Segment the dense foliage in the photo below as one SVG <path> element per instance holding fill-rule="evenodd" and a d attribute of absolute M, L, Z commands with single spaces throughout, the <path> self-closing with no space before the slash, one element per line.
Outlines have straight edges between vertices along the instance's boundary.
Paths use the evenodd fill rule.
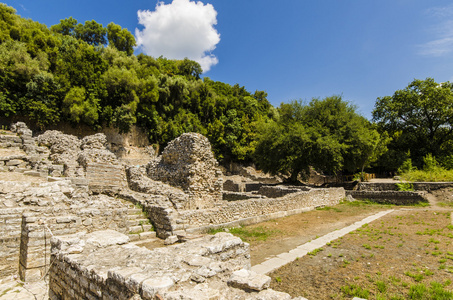
<path fill-rule="evenodd" d="M 385 151 L 388 140 L 386 134 L 380 135 L 368 120 L 356 113 L 355 108 L 338 96 L 332 96 L 322 100 L 314 99 L 305 106 L 303 102 L 294 101 L 288 104 L 282 104 L 278 110 L 279 116 L 276 121 L 271 120 L 268 124 L 264 124 L 258 139 L 255 155 L 259 167 L 274 174 L 279 173 L 288 174 L 291 181 L 295 182 L 299 175 L 304 176 L 308 175 L 310 166 L 322 171 L 332 174 L 337 174 L 341 171 L 353 172 L 357 170 L 362 171 L 379 157 Z"/>
<path fill-rule="evenodd" d="M 423 158 L 430 154 L 440 161 L 447 168 L 453 167 L 453 147 L 453 94 L 452 85 L 448 82 L 440 84 L 435 82 L 431 77 L 424 80 L 414 80 L 405 89 L 396 91 L 392 96 L 386 96 L 377 99 L 373 113 L 373 118 L 377 123 L 381 132 L 388 132 L 393 139 L 389 146 L 389 150 L 379 161 L 382 170 L 392 170 L 401 165 L 407 158 L 411 158 L 413 163 L 419 167 L 423 167 Z"/>
<path fill-rule="evenodd" d="M 451 83 L 437 84 L 433 79 L 415 80 L 406 88 L 395 92 L 393 96 L 378 98 L 373 112 L 374 124 L 357 114 L 354 107 L 337 96 L 313 100 L 308 103 L 297 102 L 283 103 L 277 110 L 268 102 L 266 93 L 262 91 L 250 92 L 238 85 L 231 85 L 200 77 L 203 71 L 198 63 L 188 59 L 172 60 L 162 57 L 156 58 L 142 54 L 134 55 L 135 38 L 128 30 L 114 23 L 104 26 L 93 20 L 80 23 L 71 16 L 50 27 L 18 16 L 13 8 L 0 3 L 0 117 L 18 116 L 26 118 L 42 128 L 61 122 L 69 122 L 75 126 L 84 124 L 98 130 L 105 126 L 117 127 L 121 132 L 128 132 L 134 124 L 147 131 L 151 143 L 164 145 L 184 132 L 199 132 L 209 138 L 216 156 L 222 163 L 235 162 L 253 162 L 266 171 L 285 174 L 294 182 L 300 175 L 306 175 L 310 166 L 327 173 L 334 174 L 362 171 L 378 159 L 379 170 L 394 171 L 410 158 L 420 167 L 426 154 L 431 154 L 447 169 L 453 168 L 452 148 L 453 144 L 453 92 Z"/>
<path fill-rule="evenodd" d="M 256 129 L 255 123 L 272 115 L 274 109 L 267 100 L 265 92 L 250 93 L 243 87 L 200 78 L 202 70 L 199 64 L 190 60 L 171 60 L 161 57 L 157 59 L 143 54 L 133 55 L 134 37 L 129 31 L 113 23 L 105 27 L 93 20 L 81 24 L 71 16 L 50 27 L 18 16 L 13 8 L 0 3 L 0 115 L 7 116 L 15 115 L 27 117 L 41 127 L 60 122 L 70 122 L 74 125 L 86 124 L 96 129 L 106 125 L 118 128 L 125 133 L 135 124 L 147 130 L 151 142 L 163 145 L 184 132 L 192 131 L 202 133 L 210 139 L 217 157 L 222 161 L 249 161 L 254 148 Z"/>

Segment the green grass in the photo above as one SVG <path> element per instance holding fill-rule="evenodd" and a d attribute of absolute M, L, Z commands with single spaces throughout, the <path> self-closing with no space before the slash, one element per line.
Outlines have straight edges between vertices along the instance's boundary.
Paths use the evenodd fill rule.
<path fill-rule="evenodd" d="M 257 241 L 266 241 L 270 236 L 279 234 L 281 232 L 278 230 L 271 230 L 261 226 L 257 227 L 251 228 L 240 227 L 230 228 L 227 231 L 230 233 L 241 238 L 244 242 Z M 214 234 L 218 232 L 222 232 L 226 231 L 224 228 L 218 228 L 216 229 L 212 229 L 208 230 L 207 234 Z"/>
<path fill-rule="evenodd" d="M 368 299 L 370 294 L 369 290 L 365 289 L 362 289 L 360 286 L 353 284 L 349 285 L 346 285 L 341 287 L 341 290 L 345 295 L 353 297 L 357 297 L 361 298 Z"/>
<path fill-rule="evenodd" d="M 436 282 L 431 282 L 429 287 L 423 284 L 418 284 L 410 286 L 409 295 L 409 299 L 420 300 L 428 299 L 445 300 L 453 299 L 453 292 L 445 289 L 445 286 L 440 283 Z"/>
<path fill-rule="evenodd" d="M 442 168 L 433 168 L 435 169 L 429 171 L 419 170 L 413 170 L 408 172 L 401 175 L 401 178 L 407 181 L 428 182 L 438 182 L 453 181 L 453 170 L 446 170 Z"/>
<path fill-rule="evenodd" d="M 317 255 L 317 253 L 322 251 L 325 249 L 321 248 L 317 248 L 319 249 L 316 249 L 312 251 L 307 253 L 308 255 L 313 256 Z"/>

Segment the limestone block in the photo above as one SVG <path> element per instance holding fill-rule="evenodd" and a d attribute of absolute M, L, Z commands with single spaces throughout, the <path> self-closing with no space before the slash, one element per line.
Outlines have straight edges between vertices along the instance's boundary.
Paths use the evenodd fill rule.
<path fill-rule="evenodd" d="M 155 299 L 156 294 L 164 292 L 170 288 L 175 284 L 173 280 L 169 277 L 165 276 L 158 278 L 153 278 L 145 280 L 142 284 L 142 295 L 144 299 Z"/>
<path fill-rule="evenodd" d="M 17 166 L 23 163 L 24 163 L 24 161 L 19 159 L 13 159 L 11 160 L 10 160 L 6 162 L 6 166 Z"/>
<path fill-rule="evenodd" d="M 280 292 L 275 291 L 271 289 L 266 289 L 268 290 L 264 290 L 259 293 L 254 297 L 251 299 L 258 300 L 290 300 L 292 299 L 290 295 L 286 293 Z"/>
<path fill-rule="evenodd" d="M 171 245 L 177 243 L 179 239 L 178 238 L 176 235 L 172 235 L 174 236 L 169 236 L 169 237 L 165 239 L 164 244 L 167 245 Z"/>
<path fill-rule="evenodd" d="M 113 230 L 104 230 L 100 231 L 96 231 L 86 235 L 86 243 L 89 244 L 94 245 L 98 247 L 103 248 L 113 245 L 121 245 L 129 242 L 129 237 L 126 235 Z"/>
<path fill-rule="evenodd" d="M 269 287 L 271 279 L 269 276 L 258 274 L 255 272 L 243 269 L 233 272 L 228 282 L 229 285 L 238 288 L 245 290 L 249 290 L 260 291 Z"/>

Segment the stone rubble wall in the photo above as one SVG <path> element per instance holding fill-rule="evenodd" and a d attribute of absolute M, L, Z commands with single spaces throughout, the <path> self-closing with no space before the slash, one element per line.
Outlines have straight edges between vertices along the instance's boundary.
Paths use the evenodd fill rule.
<path fill-rule="evenodd" d="M 279 185 L 277 186 L 263 186 L 259 188 L 258 194 L 265 196 L 269 198 L 278 198 L 283 197 L 289 194 L 294 193 L 301 191 L 307 191 L 311 189 L 309 187 L 301 186 L 287 186 Z"/>
<path fill-rule="evenodd" d="M 161 182 L 153 180 L 146 176 L 146 172 L 145 168 L 132 166 L 127 168 L 126 171 L 129 188 L 135 191 L 152 195 L 161 195 L 165 197 L 165 200 L 159 204 L 164 207 L 173 207 L 176 209 L 187 209 L 189 201 L 189 195 L 184 192 L 181 188 L 174 187 L 168 184 Z"/>
<path fill-rule="evenodd" d="M 21 233 L 21 229 L 20 225 L 22 221 L 22 214 L 25 208 L 21 207 L 17 207 L 13 208 L 0 208 L 0 236 L 1 234 L 0 243 L 0 279 L 17 273 L 19 262 L 20 243 Z"/>
<path fill-rule="evenodd" d="M 365 200 L 371 200 L 371 201 L 383 204 L 408 205 L 411 205 L 419 203 L 428 203 L 426 192 L 422 191 L 417 192 L 405 191 L 370 191 L 367 190 L 363 191 L 346 191 L 346 195 L 351 195 L 354 199 Z"/>
<path fill-rule="evenodd" d="M 292 193 L 280 198 L 268 198 L 241 200 L 230 202 L 224 201 L 214 208 L 201 210 L 181 210 L 177 211 L 171 208 L 146 207 L 153 223 L 159 223 L 154 226 L 161 226 L 156 229 L 159 236 L 165 238 L 172 235 L 182 235 L 189 233 L 206 231 L 208 228 L 236 226 L 242 224 L 249 224 L 261 222 L 271 219 L 299 213 L 313 209 L 317 207 L 335 205 L 345 198 L 345 190 L 342 188 L 330 188 L 328 189 L 314 189 L 307 191 L 301 191 L 296 193 Z"/>
<path fill-rule="evenodd" d="M 190 197 L 186 206 L 189 209 L 200 209 L 213 207 L 217 201 L 221 201 L 223 184 L 221 176 L 222 174 L 212 152 L 208 139 L 200 134 L 194 133 L 185 133 L 168 144 L 163 151 L 162 155 L 151 161 L 147 166 L 147 174 L 152 180 L 161 181 L 175 187 L 181 188 Z"/>
<path fill-rule="evenodd" d="M 391 191 L 397 189 L 396 183 L 400 183 L 396 181 L 393 183 L 383 183 L 363 182 L 359 183 L 357 190 L 362 191 Z M 453 182 L 411 182 L 415 191 L 427 191 L 451 188 L 453 187 Z"/>
<path fill-rule="evenodd" d="M 56 299 L 200 299 L 253 299 L 258 300 L 291 299 L 290 295 L 268 289 L 271 278 L 250 271 L 249 245 L 228 233 L 219 233 L 214 236 L 206 236 L 197 240 L 192 240 L 185 243 L 152 250 L 128 244 L 127 237 L 113 231 L 102 231 L 84 235 L 76 235 L 52 239 L 52 265 L 50 271 L 49 299 Z"/>
<path fill-rule="evenodd" d="M 260 182 L 234 182 L 233 180 L 229 179 L 224 181 L 223 188 L 224 190 L 234 192 L 247 192 L 258 191 L 264 184 Z"/>
<path fill-rule="evenodd" d="M 127 186 L 124 168 L 114 154 L 107 149 L 107 139 L 103 133 L 99 133 L 79 139 L 80 138 L 54 130 L 50 130 L 34 138 L 30 129 L 22 122 L 11 125 L 12 132 L 19 136 L 5 135 L 0 135 L 0 148 L 22 150 L 26 153 L 20 155 L 0 156 L 0 171 L 19 171 L 29 175 L 45 177 L 50 176 L 54 177 L 79 178 L 84 178 L 88 180 L 90 188 L 97 193 L 105 192 L 116 193 Z"/>
<path fill-rule="evenodd" d="M 87 186 L 73 184 L 69 179 L 60 181 L 39 183 L 0 181 L 0 232 L 1 236 L 0 257 L 0 275 L 4 276 L 8 275 L 17 274 L 19 267 L 22 278 L 31 278 L 35 279 L 41 275 L 45 266 L 45 242 L 50 240 L 49 234 L 60 235 L 83 231 L 92 231 L 103 228 L 109 228 L 128 233 L 127 214 L 127 209 L 120 201 L 105 195 L 99 195 L 89 196 Z M 27 276 L 27 270 L 31 272 L 31 276 Z"/>

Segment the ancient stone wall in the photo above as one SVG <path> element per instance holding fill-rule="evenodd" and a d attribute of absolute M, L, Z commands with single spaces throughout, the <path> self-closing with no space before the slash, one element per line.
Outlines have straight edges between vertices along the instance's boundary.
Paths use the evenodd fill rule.
<path fill-rule="evenodd" d="M 428 203 L 428 200 L 426 196 L 426 192 L 397 191 L 346 191 L 346 195 L 351 195 L 354 199 L 365 200 L 370 200 L 374 202 L 385 204 L 406 205 L 411 205 L 419 203 Z"/>
<path fill-rule="evenodd" d="M 313 209 L 317 207 L 333 205 L 338 204 L 341 200 L 345 198 L 345 191 L 341 188 L 333 188 L 331 189 L 316 189 L 289 194 L 280 198 L 272 198 L 244 200 L 229 202 L 212 210 L 180 212 L 179 218 L 187 228 L 210 225 L 218 225 L 235 221 L 239 221 L 258 217 L 269 216 L 275 213 L 284 213 L 288 216 L 291 212 L 296 213 L 300 210 Z"/>
<path fill-rule="evenodd" d="M 214 207 L 215 203 L 222 199 L 222 190 L 223 184 L 221 176 L 222 174 L 213 155 L 210 144 L 206 137 L 196 133 L 185 133 L 168 144 L 161 156 L 150 162 L 147 167 L 148 176 L 155 181 L 161 181 L 182 189 L 189 197 L 186 209 L 200 209 Z"/>
<path fill-rule="evenodd" d="M 29 277 L 25 270 L 30 270 L 31 277 L 35 279 L 42 274 L 49 257 L 45 258 L 45 253 L 49 254 L 49 247 L 45 248 L 46 240 L 49 246 L 50 234 L 59 235 L 83 231 L 92 231 L 103 228 L 109 228 L 124 232 L 128 231 L 126 215 L 128 210 L 120 201 L 105 195 L 89 196 L 87 186 L 75 185 L 69 180 L 61 180 L 63 181 L 36 183 L 7 181 L 0 181 L 0 233 L 2 237 L 0 251 L 0 275 L 7 275 L 16 274 L 20 264 L 22 278 Z"/>
<path fill-rule="evenodd" d="M 411 182 L 415 191 L 427 191 L 443 189 L 448 188 L 453 188 L 453 182 Z M 358 190 L 365 191 L 389 191 L 397 189 L 396 183 L 400 182 L 390 183 L 383 183 L 365 182 L 361 182 L 358 186 Z"/>
<path fill-rule="evenodd" d="M 194 210 L 177 210 L 170 208 L 162 208 L 144 205 L 155 225 L 158 236 L 165 238 L 172 235 L 179 234 L 183 235 L 188 232 L 200 232 L 212 227 L 231 226 L 234 224 L 248 224 L 261 222 L 271 219 L 299 213 L 322 206 L 326 206 L 338 204 L 341 200 L 345 198 L 345 190 L 342 188 L 331 188 L 329 189 L 315 189 L 308 191 L 301 191 L 296 193 L 292 193 L 280 198 L 266 198 L 242 200 L 230 202 L 224 201 L 212 209 Z"/>
<path fill-rule="evenodd" d="M 258 300 L 283 299 L 292 299 L 289 295 L 268 289 L 271 277 L 250 272 L 250 260 L 249 245 L 228 233 L 220 233 L 184 243 L 152 250 L 128 244 L 126 236 L 110 231 L 103 231 L 85 235 L 62 237 L 52 239 L 52 266 L 50 272 L 50 299 L 219 299 L 253 299 Z"/>

